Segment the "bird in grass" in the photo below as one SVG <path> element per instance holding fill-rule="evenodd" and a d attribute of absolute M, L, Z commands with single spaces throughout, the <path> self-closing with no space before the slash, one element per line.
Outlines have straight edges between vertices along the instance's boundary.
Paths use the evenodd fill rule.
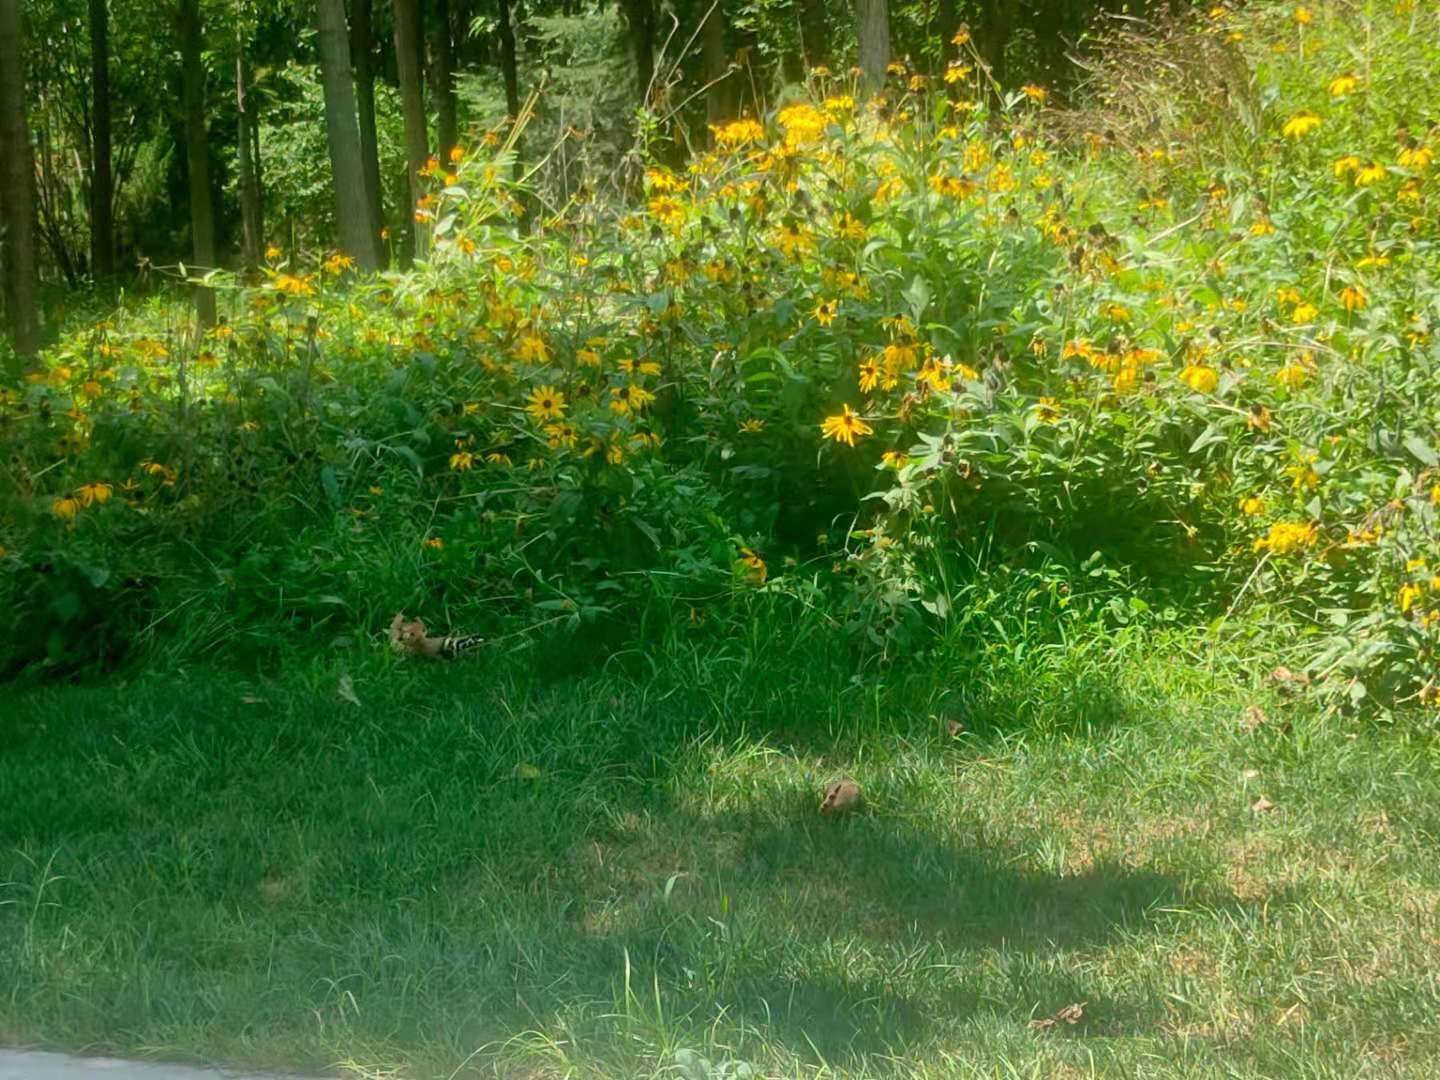
<path fill-rule="evenodd" d="M 390 624 L 388 634 L 392 648 L 399 652 L 434 658 L 452 659 L 484 643 L 486 639 L 480 635 L 460 635 L 438 636 L 430 635 L 424 622 L 420 619 L 407 620 L 403 613 L 397 613 Z"/>

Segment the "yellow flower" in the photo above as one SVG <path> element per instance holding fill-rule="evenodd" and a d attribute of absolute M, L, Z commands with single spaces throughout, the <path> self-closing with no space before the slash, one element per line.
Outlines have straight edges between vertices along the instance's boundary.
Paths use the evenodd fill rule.
<path fill-rule="evenodd" d="M 1241 498 L 1238 505 L 1242 513 L 1248 516 L 1255 516 L 1263 512 L 1265 505 L 1264 499 L 1260 496 L 1253 495 Z"/>
<path fill-rule="evenodd" d="M 1423 594 L 1423 589 L 1420 585 L 1413 583 L 1407 583 L 1400 588 L 1398 596 L 1398 602 L 1401 613 L 1407 613 L 1414 604 Z"/>
<path fill-rule="evenodd" d="M 882 453 L 881 460 L 882 467 L 899 471 L 908 461 L 908 455 L 904 452 L 893 450 L 887 450 Z"/>
<path fill-rule="evenodd" d="M 1027 84 L 1021 87 L 1022 93 L 1030 100 L 1038 103 L 1042 103 L 1048 98 L 1048 92 L 1043 88 L 1033 84 Z"/>
<path fill-rule="evenodd" d="M 1258 539 L 1254 542 L 1254 551 L 1267 550 L 1276 555 L 1290 554 L 1302 548 L 1311 546 L 1318 540 L 1318 529 L 1314 523 L 1307 524 L 1287 522 L 1279 522 L 1271 525 L 1266 536 Z"/>
<path fill-rule="evenodd" d="M 525 409 L 537 422 L 562 418 L 567 407 L 564 395 L 552 386 L 542 385 L 534 388 L 530 394 Z"/>
<path fill-rule="evenodd" d="M 1179 376 L 1182 382 L 1198 393 L 1212 393 L 1218 385 L 1218 374 L 1211 366 L 1192 364 L 1184 368 Z"/>
<path fill-rule="evenodd" d="M 1247 420 L 1247 427 L 1262 432 L 1269 432 L 1272 418 L 1269 408 L 1259 403 L 1252 405 Z"/>
<path fill-rule="evenodd" d="M 595 350 L 588 348 L 579 348 L 576 353 L 576 360 L 580 365 L 590 367 L 599 368 L 601 364 L 601 359 L 599 355 Z"/>
<path fill-rule="evenodd" d="M 1337 98 L 1342 97 L 1354 91 L 1359 85 L 1359 77 L 1352 73 L 1347 73 L 1334 77 L 1328 84 L 1328 91 L 1331 96 Z"/>
<path fill-rule="evenodd" d="M 881 368 L 875 357 L 862 362 L 859 366 L 859 388 L 862 393 L 870 393 L 877 385 L 881 376 Z"/>
<path fill-rule="evenodd" d="M 833 299 L 819 302 L 814 309 L 814 318 L 819 325 L 826 327 L 832 324 L 838 312 L 839 301 Z"/>
<path fill-rule="evenodd" d="M 1357 187 L 1370 186 L 1383 180 L 1386 175 L 1386 168 L 1381 164 L 1373 161 L 1355 171 L 1354 182 Z"/>
<path fill-rule="evenodd" d="M 764 585 L 768 575 L 768 570 L 764 561 L 758 554 L 748 547 L 740 547 L 740 562 L 747 580 L 753 585 Z"/>
<path fill-rule="evenodd" d="M 826 115 L 808 103 L 797 103 L 781 109 L 776 118 L 776 122 L 783 132 L 787 146 L 798 147 L 812 143 L 818 139 L 823 132 L 827 122 Z"/>
<path fill-rule="evenodd" d="M 547 438 L 548 445 L 553 449 L 566 448 L 574 448 L 578 440 L 578 433 L 573 425 L 566 423 L 553 423 L 544 425 L 543 430 Z"/>
<path fill-rule="evenodd" d="M 610 409 L 619 415 L 637 414 L 655 401 L 655 395 L 643 387 L 633 383 L 624 386 L 612 387 L 610 391 L 612 397 Z"/>
<path fill-rule="evenodd" d="M 1398 164 L 1403 167 L 1423 171 L 1429 167 L 1434 159 L 1434 150 L 1428 146 L 1408 146 L 1401 149 L 1397 157 Z"/>
<path fill-rule="evenodd" d="M 1312 112 L 1302 111 L 1288 120 L 1282 129 L 1283 136 L 1292 139 L 1298 139 L 1310 133 L 1319 127 L 1322 123 L 1321 118 Z"/>
<path fill-rule="evenodd" d="M 1297 325 L 1311 323 L 1317 318 L 1319 313 L 1317 308 L 1307 302 L 1302 302 L 1292 310 L 1291 318 L 1292 322 Z"/>
<path fill-rule="evenodd" d="M 851 410 L 848 404 L 844 404 L 842 413 L 826 418 L 821 426 L 823 436 L 853 447 L 857 436 L 865 436 L 873 434 L 873 429 Z"/>
<path fill-rule="evenodd" d="M 437 550 L 442 549 L 444 545 L 443 540 L 439 537 L 430 537 L 422 540 L 423 546 Z"/>
<path fill-rule="evenodd" d="M 517 342 L 516 355 L 519 360 L 543 364 L 549 361 L 549 350 L 542 336 L 532 330 L 521 336 Z"/>
<path fill-rule="evenodd" d="M 1347 312 L 1354 312 L 1362 310 L 1367 306 L 1368 298 L 1362 289 L 1353 285 L 1348 285 L 1340 292 L 1340 299 Z"/>
<path fill-rule="evenodd" d="M 1037 418 L 1044 423 L 1057 423 L 1062 414 L 1062 408 L 1058 403 L 1056 398 L 1049 396 L 1041 396 L 1038 401 Z"/>
<path fill-rule="evenodd" d="M 969 42 L 971 38 L 971 34 L 968 26 L 963 26 L 952 36 L 951 43 L 957 46 L 963 46 Z"/>
<path fill-rule="evenodd" d="M 685 208 L 679 201 L 668 195 L 662 195 L 651 199 L 648 204 L 649 211 L 656 219 L 669 226 L 673 227 L 683 223 L 685 218 Z"/>
<path fill-rule="evenodd" d="M 265 260 L 273 262 L 279 260 L 283 255 L 282 249 L 276 245 L 272 244 L 267 246 L 265 253 Z"/>
<path fill-rule="evenodd" d="M 473 468 L 474 456 L 471 452 L 465 451 L 458 451 L 451 455 L 449 461 L 450 468 L 455 471 L 468 471 Z"/>
<path fill-rule="evenodd" d="M 943 76 L 944 82 L 948 84 L 953 84 L 967 78 L 973 70 L 972 66 L 957 62 L 950 62 Z"/>
<path fill-rule="evenodd" d="M 733 149 L 751 142 L 758 142 L 764 140 L 764 128 L 759 122 L 751 118 L 742 118 L 723 125 L 712 125 L 711 129 L 717 146 L 727 149 Z"/>
<path fill-rule="evenodd" d="M 100 482 L 93 482 L 81 486 L 76 490 L 75 495 L 83 505 L 88 507 L 93 504 L 102 504 L 108 501 L 114 492 L 111 484 Z"/>
<path fill-rule="evenodd" d="M 1293 16 L 1295 23 L 1301 26 L 1305 26 L 1311 24 L 1314 18 L 1313 13 L 1309 8 L 1303 6 L 1299 6 L 1294 9 Z"/>
<path fill-rule="evenodd" d="M 52 512 L 59 518 L 66 521 L 74 520 L 83 505 L 79 499 L 67 496 L 55 498 L 52 502 Z"/>
<path fill-rule="evenodd" d="M 1363 163 L 1359 157 L 1353 154 L 1347 154 L 1336 160 L 1333 166 L 1333 173 L 1338 180 L 1356 172 L 1362 167 Z"/>
<path fill-rule="evenodd" d="M 1305 384 L 1309 380 L 1310 372 L 1309 367 L 1297 362 L 1291 362 L 1277 372 L 1275 376 L 1277 382 L 1286 388 L 1292 390 L 1297 389 Z"/>
<path fill-rule="evenodd" d="M 333 275 L 337 275 L 354 265 L 353 257 L 340 253 L 335 253 L 325 260 L 323 265 L 326 272 Z"/>
<path fill-rule="evenodd" d="M 748 418 L 739 425 L 739 430 L 741 433 L 752 434 L 759 433 L 764 429 L 765 423 L 763 420 L 755 418 Z"/>

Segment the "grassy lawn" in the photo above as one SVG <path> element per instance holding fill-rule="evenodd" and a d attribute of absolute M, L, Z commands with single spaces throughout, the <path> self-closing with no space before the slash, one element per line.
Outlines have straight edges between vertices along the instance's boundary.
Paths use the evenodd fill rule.
<path fill-rule="evenodd" d="M 10 692 L 0 758 L 0 1041 L 305 1068 L 373 1077 L 735 1075 L 923 1076 L 1433 1076 L 1440 1067 L 1439 788 L 1433 739 L 1328 716 L 1172 644 L 1134 641 L 950 663 L 938 657 L 880 683 L 847 680 L 840 658 L 804 666 L 779 646 L 670 656 L 644 670 L 543 674 L 546 664 L 479 657 L 449 665 L 307 663 L 266 682 L 202 670 L 100 687 Z M 815 812 L 826 780 L 853 775 L 868 797 L 863 814 L 835 821 Z M 1030 1022 L 1084 1002 L 1081 1022 L 1036 1030 Z"/>

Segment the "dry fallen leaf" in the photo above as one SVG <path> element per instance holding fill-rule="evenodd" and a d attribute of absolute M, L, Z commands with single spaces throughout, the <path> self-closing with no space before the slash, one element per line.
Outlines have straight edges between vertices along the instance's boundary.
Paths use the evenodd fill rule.
<path fill-rule="evenodd" d="M 1247 706 L 1240 721 L 1241 728 L 1249 733 L 1257 730 L 1268 722 L 1268 718 L 1260 707 L 1252 704 Z"/>
<path fill-rule="evenodd" d="M 1260 775 L 1259 770 L 1252 768 L 1242 770 L 1241 777 L 1242 781 L 1248 781 L 1256 778 Z"/>
<path fill-rule="evenodd" d="M 1297 673 L 1282 665 L 1277 667 L 1270 673 L 1270 677 L 1284 693 L 1295 695 L 1299 693 L 1311 684 L 1310 677 L 1303 673 Z"/>
<path fill-rule="evenodd" d="M 958 719 L 950 718 L 946 724 L 946 729 L 948 733 L 952 738 L 956 738 L 963 734 L 966 730 L 965 724 Z"/>
<path fill-rule="evenodd" d="M 1061 1009 L 1051 1017 L 1041 1018 L 1031 1021 L 1028 1026 L 1033 1030 L 1048 1030 L 1056 1028 L 1062 1024 L 1072 1026 L 1081 1022 L 1084 1018 L 1084 1008 L 1087 1002 L 1079 1002 L 1067 1006 Z"/>
<path fill-rule="evenodd" d="M 835 781 L 827 788 L 819 808 L 820 814 L 828 816 L 837 816 L 851 813 L 859 809 L 862 803 L 862 795 L 860 787 L 855 781 L 848 779 L 841 779 Z"/>
<path fill-rule="evenodd" d="M 1252 810 L 1257 813 L 1267 812 L 1274 808 L 1274 804 L 1268 799 L 1261 797 L 1252 806 Z"/>

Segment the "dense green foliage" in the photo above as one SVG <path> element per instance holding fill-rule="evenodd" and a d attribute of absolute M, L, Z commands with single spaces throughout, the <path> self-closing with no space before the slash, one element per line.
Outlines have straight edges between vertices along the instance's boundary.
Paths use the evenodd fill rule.
<path fill-rule="evenodd" d="M 154 644 L 179 657 L 222 648 L 236 655 L 357 643 L 404 609 L 457 629 L 680 627 L 702 637 L 745 624 L 759 601 L 815 612 L 853 639 L 857 660 L 888 662 L 964 611 L 966 583 L 1003 564 L 1031 573 L 1058 616 L 1103 609 L 1112 620 L 1267 618 L 1296 636 L 1305 669 L 1350 701 L 1433 699 L 1439 612 L 1436 312 L 1435 134 L 1414 117 L 1413 72 L 1435 66 L 1433 14 L 1404 3 L 1367 16 L 1341 4 L 1304 14 L 1265 5 L 1242 18 L 1217 9 L 1195 26 L 1116 42 L 1089 95 L 1096 111 L 1052 110 L 1038 85 L 1000 95 L 973 51 L 934 78 L 896 66 L 887 97 L 866 103 L 849 78 L 820 72 L 769 117 L 717 126 L 712 149 L 679 168 L 652 161 L 638 206 L 593 198 L 526 210 L 509 166 L 522 130 L 491 132 L 427 169 L 433 186 L 417 213 L 435 248 L 414 270 L 355 281 L 345 257 L 271 248 L 260 284 L 220 278 L 225 324 L 199 338 L 174 304 L 131 305 L 63 340 L 4 408 L 20 497 L 5 537 L 7 602 L 35 632 L 7 642 L 9 669 L 39 661 L 68 668 Z"/>

